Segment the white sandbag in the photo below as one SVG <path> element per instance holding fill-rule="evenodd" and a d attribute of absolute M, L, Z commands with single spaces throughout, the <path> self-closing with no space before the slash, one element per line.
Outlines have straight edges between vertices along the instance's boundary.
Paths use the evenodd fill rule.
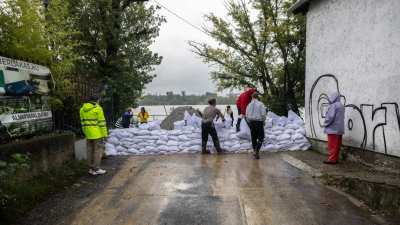
<path fill-rule="evenodd" d="M 137 135 L 138 134 L 140 130 L 137 128 L 128 128 L 130 129 L 126 129 L 126 133 L 127 132 L 131 134 Z"/>
<path fill-rule="evenodd" d="M 168 133 L 168 131 L 166 130 L 161 130 L 161 135 L 167 135 Z"/>
<path fill-rule="evenodd" d="M 175 153 L 179 152 L 179 147 L 177 146 L 167 146 L 167 152 L 171 152 Z"/>
<path fill-rule="evenodd" d="M 108 148 L 107 150 L 106 148 L 106 152 L 107 156 L 113 156 L 117 155 L 117 151 L 116 150 L 112 148 Z"/>
<path fill-rule="evenodd" d="M 202 146 L 200 145 L 194 145 L 188 148 L 188 150 L 192 152 L 201 152 L 202 150 Z"/>
<path fill-rule="evenodd" d="M 305 135 L 305 131 L 303 127 L 301 127 L 295 131 L 297 132 L 295 133 L 299 133 L 303 135 L 304 137 Z"/>
<path fill-rule="evenodd" d="M 188 135 L 189 138 L 194 139 L 201 139 L 202 137 L 203 136 L 199 133 L 194 133 L 190 135 Z"/>
<path fill-rule="evenodd" d="M 115 132 L 111 133 L 109 133 L 108 136 L 108 138 L 115 137 L 117 136 L 117 133 Z"/>
<path fill-rule="evenodd" d="M 161 136 L 145 136 L 146 138 L 144 139 L 149 140 L 155 140 L 155 141 L 161 138 L 158 138 Z M 142 138 L 143 138 L 143 136 L 139 136 Z"/>
<path fill-rule="evenodd" d="M 200 145 L 201 147 L 202 143 L 202 139 L 192 139 L 194 140 L 190 140 L 192 141 L 190 142 L 192 146 L 196 145 Z"/>
<path fill-rule="evenodd" d="M 200 133 L 201 134 L 202 133 L 202 129 L 200 128 L 196 128 L 194 131 L 194 133 Z"/>
<path fill-rule="evenodd" d="M 299 117 L 300 118 L 296 118 L 291 122 L 294 124 L 296 124 L 302 126 L 304 125 L 304 121 Z"/>
<path fill-rule="evenodd" d="M 170 136 L 176 136 L 180 135 L 181 131 L 179 130 L 171 130 L 173 131 L 169 131 L 168 134 Z"/>
<path fill-rule="evenodd" d="M 294 140 L 294 143 L 301 145 L 307 143 L 309 143 L 306 137 L 303 136 L 302 138 Z"/>
<path fill-rule="evenodd" d="M 156 140 L 152 140 L 150 139 L 145 141 L 149 142 L 151 144 L 156 142 Z"/>
<path fill-rule="evenodd" d="M 139 145 L 135 144 L 132 145 L 128 148 L 140 149 L 141 147 Z"/>
<path fill-rule="evenodd" d="M 191 146 L 191 142 L 189 141 L 182 143 L 182 146 L 186 147 L 190 147 Z"/>
<path fill-rule="evenodd" d="M 129 148 L 133 143 L 134 142 L 130 142 L 126 141 L 128 142 L 123 142 L 121 145 L 126 148 Z"/>
<path fill-rule="evenodd" d="M 146 147 L 146 146 L 150 145 L 150 143 L 146 141 L 142 142 L 137 144 L 137 145 L 142 147 Z"/>
<path fill-rule="evenodd" d="M 238 134 L 231 134 L 230 136 L 229 134 L 228 140 L 234 141 L 235 140 L 240 140 L 240 138 L 236 135 Z"/>
<path fill-rule="evenodd" d="M 119 139 L 118 139 L 115 137 L 110 137 L 112 138 L 108 138 L 107 142 L 116 146 L 117 145 L 119 145 Z"/>
<path fill-rule="evenodd" d="M 274 135 L 269 135 L 268 138 L 268 140 L 275 140 L 273 141 L 277 140 L 277 137 Z"/>
<path fill-rule="evenodd" d="M 167 142 L 163 140 L 157 140 L 156 143 L 156 145 L 167 145 Z"/>
<path fill-rule="evenodd" d="M 269 120 L 265 120 L 266 126 L 265 124 L 264 129 L 270 128 L 274 126 L 273 125 Z"/>
<path fill-rule="evenodd" d="M 187 148 L 188 147 L 184 146 L 182 144 L 178 146 L 180 152 Z"/>
<path fill-rule="evenodd" d="M 144 148 L 142 148 L 138 150 L 141 152 L 139 153 L 143 154 L 147 154 L 147 150 Z"/>
<path fill-rule="evenodd" d="M 123 131 L 122 132 L 118 132 L 117 135 L 118 138 L 120 139 L 125 137 L 129 137 L 132 135 L 130 133 Z"/>
<path fill-rule="evenodd" d="M 121 146 L 116 146 L 116 148 L 115 148 L 117 152 L 126 152 L 127 150 L 127 149 Z"/>
<path fill-rule="evenodd" d="M 288 113 L 288 120 L 292 121 L 296 118 L 300 118 L 298 115 L 291 110 L 289 110 Z"/>
<path fill-rule="evenodd" d="M 167 135 L 161 135 L 160 137 L 159 135 L 159 140 L 162 140 L 167 142 L 168 140 L 169 142 L 169 139 Z"/>
<path fill-rule="evenodd" d="M 230 149 L 233 151 L 236 151 L 240 149 L 240 144 L 237 144 L 232 146 L 231 147 Z"/>
<path fill-rule="evenodd" d="M 166 151 L 167 147 L 166 145 L 161 145 L 156 148 L 158 152 L 159 150 L 159 152 L 162 151 Z"/>
<path fill-rule="evenodd" d="M 242 139 L 249 139 L 250 141 L 251 137 L 251 132 L 249 126 L 248 126 L 246 121 L 244 121 L 240 123 L 240 131 L 237 135 L 237 137 L 241 138 Z"/>
<path fill-rule="evenodd" d="M 266 145 L 264 149 L 266 151 L 276 151 L 277 149 L 276 150 L 276 145 L 272 144 L 268 144 L 270 145 Z"/>
<path fill-rule="evenodd" d="M 119 143 L 122 143 L 127 141 L 132 142 L 133 142 L 134 139 L 130 138 L 121 138 L 119 141 Z"/>
<path fill-rule="evenodd" d="M 230 141 L 224 141 L 224 146 L 232 146 L 232 142 Z"/>
<path fill-rule="evenodd" d="M 231 119 L 230 115 L 226 115 L 225 118 L 225 123 L 224 124 L 226 129 L 230 129 L 232 126 L 232 117 Z"/>
<path fill-rule="evenodd" d="M 168 139 L 170 140 L 179 141 L 179 140 L 178 136 L 170 136 L 169 134 Z"/>
<path fill-rule="evenodd" d="M 302 150 L 307 150 L 311 148 L 311 144 L 308 142 L 302 146 L 301 149 Z"/>
<path fill-rule="evenodd" d="M 223 150 L 224 150 L 229 153 L 230 152 L 232 151 L 230 146 L 224 146 Z"/>
<path fill-rule="evenodd" d="M 174 130 L 181 130 L 185 125 L 185 120 L 181 120 L 183 121 L 178 121 L 173 123 L 174 127 Z"/>
<path fill-rule="evenodd" d="M 129 148 L 128 151 L 129 153 L 136 154 L 140 154 L 140 151 L 137 149 L 133 148 Z"/>
<path fill-rule="evenodd" d="M 142 142 L 146 140 L 143 138 L 144 139 L 140 138 L 135 138 L 134 140 L 133 138 L 133 143 L 137 144 Z"/>
<path fill-rule="evenodd" d="M 291 129 L 287 129 L 282 133 L 287 134 L 294 135 L 296 133 L 295 130 Z"/>
<path fill-rule="evenodd" d="M 192 140 L 185 135 L 180 135 L 178 136 L 179 140 L 179 141 L 186 142 Z"/>
<path fill-rule="evenodd" d="M 152 146 L 146 146 L 145 149 L 149 152 L 157 152 L 156 148 Z"/>
<path fill-rule="evenodd" d="M 225 127 L 225 125 L 223 121 L 222 122 L 222 118 L 218 118 L 218 120 L 215 119 L 218 117 L 216 117 L 213 122 L 215 129 L 218 130 Z"/>
<path fill-rule="evenodd" d="M 196 129 L 194 127 L 190 126 L 184 126 L 181 130 L 181 132 L 186 131 L 192 131 L 192 132 Z"/>
<path fill-rule="evenodd" d="M 214 145 L 213 141 L 207 141 L 207 147 L 213 147 Z"/>
<path fill-rule="evenodd" d="M 194 122 L 193 122 L 191 126 L 193 126 L 195 128 L 200 128 L 202 123 L 202 118 L 198 117 L 197 117 L 195 113 L 193 113 L 192 118 Z"/>
<path fill-rule="evenodd" d="M 186 110 L 184 114 L 184 120 L 186 120 L 187 127 L 188 126 L 195 128 L 193 127 L 198 127 L 198 126 L 194 118 L 191 116 L 190 115 L 187 110 Z"/>
<path fill-rule="evenodd" d="M 144 123 L 144 124 L 139 125 L 139 129 L 142 130 L 148 130 L 149 126 L 149 125 Z"/>
<path fill-rule="evenodd" d="M 138 134 L 136 135 L 139 136 L 150 136 L 151 134 L 151 132 L 147 130 L 140 130 Z"/>
<path fill-rule="evenodd" d="M 252 143 L 250 142 L 244 142 L 246 143 L 242 143 L 240 146 L 240 149 L 248 149 L 252 148 Z"/>
<path fill-rule="evenodd" d="M 154 131 L 155 130 L 161 130 L 161 127 L 160 126 L 162 122 L 161 120 L 155 120 L 157 121 L 150 122 L 149 125 L 148 130 Z"/>
<path fill-rule="evenodd" d="M 178 146 L 179 144 L 179 142 L 178 141 L 170 140 L 169 140 L 167 144 L 167 146 Z"/>
<path fill-rule="evenodd" d="M 232 129 L 229 129 L 228 131 L 228 135 L 235 134 L 236 134 L 236 130 Z"/>
<path fill-rule="evenodd" d="M 149 133 L 151 133 L 151 136 L 160 136 L 161 134 L 161 130 L 153 130 Z"/>
<path fill-rule="evenodd" d="M 272 118 L 270 119 L 275 118 L 279 118 L 279 116 L 278 116 L 272 112 L 268 111 L 270 112 L 267 112 L 267 114 L 268 118 Z"/>
<path fill-rule="evenodd" d="M 115 149 L 115 145 L 108 142 L 105 143 L 105 148 L 110 148 Z"/>
<path fill-rule="evenodd" d="M 281 141 L 286 140 L 291 138 L 291 135 L 289 134 L 283 134 L 279 137 L 279 141 Z"/>
<path fill-rule="evenodd" d="M 283 126 L 283 128 L 286 124 L 287 118 L 283 116 L 279 118 L 277 126 L 278 125 L 279 126 Z"/>
<path fill-rule="evenodd" d="M 286 125 L 285 128 L 287 129 L 291 129 L 296 130 L 300 128 L 300 126 L 296 124 L 288 124 L 290 125 Z"/>
<path fill-rule="evenodd" d="M 278 131 L 282 131 L 286 130 L 286 128 L 281 126 L 275 126 L 270 130 L 273 132 Z"/>
<path fill-rule="evenodd" d="M 295 134 L 291 136 L 292 141 L 293 140 L 302 139 L 304 136 L 303 135 L 299 133 L 295 133 Z"/>
<path fill-rule="evenodd" d="M 193 131 L 191 130 L 182 130 L 181 133 L 181 135 L 189 135 L 193 134 Z"/>
<path fill-rule="evenodd" d="M 275 131 L 271 133 L 276 136 L 280 136 L 283 132 L 284 131 Z"/>

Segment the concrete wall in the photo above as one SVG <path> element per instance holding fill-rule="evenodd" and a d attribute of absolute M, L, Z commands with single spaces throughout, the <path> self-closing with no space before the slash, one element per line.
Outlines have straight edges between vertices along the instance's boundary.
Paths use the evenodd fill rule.
<path fill-rule="evenodd" d="M 326 141 L 322 126 L 324 119 L 324 115 L 329 105 L 327 99 L 333 92 L 339 92 L 342 96 L 342 102 L 346 105 L 346 110 L 344 144 L 384 154 L 400 157 L 400 114 L 398 104 L 400 104 L 400 0 L 392 0 L 367 1 L 359 0 L 347 1 L 339 0 L 316 0 L 311 2 L 307 17 L 307 52 L 306 75 L 306 126 L 307 136 L 320 140 Z"/>
<path fill-rule="evenodd" d="M 49 136 L 27 140 L 25 141 L 17 142 L 0 146 L 0 160 L 7 161 L 9 162 L 12 158 L 11 159 L 11 155 L 15 153 L 25 154 L 29 154 L 31 169 L 29 172 L 25 173 L 28 177 L 38 174 L 43 171 L 47 170 L 50 165 L 62 165 L 62 163 L 75 157 L 74 150 L 75 146 L 75 135 L 72 133 L 66 133 L 64 134 L 58 134 L 53 136 Z"/>

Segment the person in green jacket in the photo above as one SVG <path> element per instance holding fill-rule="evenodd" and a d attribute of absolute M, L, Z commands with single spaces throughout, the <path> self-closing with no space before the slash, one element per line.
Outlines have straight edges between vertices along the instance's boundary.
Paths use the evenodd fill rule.
<path fill-rule="evenodd" d="M 107 171 L 100 169 L 101 154 L 103 149 L 103 141 L 107 139 L 108 133 L 107 135 L 106 121 L 104 116 L 102 107 L 99 104 L 100 98 L 94 93 L 87 102 L 83 104 L 83 106 L 80 110 L 80 117 L 83 131 L 87 140 L 86 142 L 87 150 L 87 156 L 88 162 L 90 169 L 89 173 L 94 175 L 103 174 Z"/>

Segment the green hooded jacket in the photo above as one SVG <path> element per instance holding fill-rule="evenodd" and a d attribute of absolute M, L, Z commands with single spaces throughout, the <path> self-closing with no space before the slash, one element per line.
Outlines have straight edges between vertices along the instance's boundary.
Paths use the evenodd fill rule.
<path fill-rule="evenodd" d="M 86 137 L 86 139 L 91 140 L 103 138 L 108 136 L 107 131 L 106 125 L 106 121 L 104 116 L 102 107 L 97 104 L 98 103 L 92 102 L 86 102 L 80 110 L 80 117 L 82 126 L 82 130 L 84 133 Z"/>

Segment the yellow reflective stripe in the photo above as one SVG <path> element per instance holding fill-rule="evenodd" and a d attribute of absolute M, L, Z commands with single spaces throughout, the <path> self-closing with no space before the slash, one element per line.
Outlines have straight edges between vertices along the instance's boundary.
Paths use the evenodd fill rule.
<path fill-rule="evenodd" d="M 99 120 L 98 122 L 100 123 L 105 122 L 107 121 L 105 120 Z"/>
<path fill-rule="evenodd" d="M 106 127 L 106 125 L 100 125 L 100 127 Z"/>
<path fill-rule="evenodd" d="M 97 119 L 83 119 L 81 120 L 82 122 L 87 121 L 97 121 Z"/>
<path fill-rule="evenodd" d="M 97 124 L 85 124 L 82 126 L 100 126 Z"/>

